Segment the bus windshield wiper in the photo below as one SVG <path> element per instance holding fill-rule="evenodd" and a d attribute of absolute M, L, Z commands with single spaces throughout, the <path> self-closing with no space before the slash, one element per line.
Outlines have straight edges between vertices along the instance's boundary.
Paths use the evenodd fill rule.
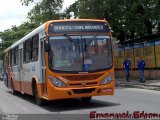
<path fill-rule="evenodd" d="M 64 36 L 68 38 L 68 39 L 72 44 L 73 42 L 75 46 L 79 46 L 68 34 L 64 34 Z"/>

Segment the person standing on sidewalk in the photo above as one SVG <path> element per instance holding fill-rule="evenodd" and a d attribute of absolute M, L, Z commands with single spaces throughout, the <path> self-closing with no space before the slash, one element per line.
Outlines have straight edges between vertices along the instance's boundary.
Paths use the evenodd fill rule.
<path fill-rule="evenodd" d="M 139 61 L 138 59 L 137 65 L 139 70 L 139 75 L 140 83 L 145 83 L 144 72 L 145 66 L 145 62 L 141 57 Z"/>
<path fill-rule="evenodd" d="M 129 82 L 130 72 L 131 68 L 131 64 L 130 59 L 129 61 L 126 57 L 123 63 L 123 68 L 125 71 L 125 78 L 127 82 Z"/>

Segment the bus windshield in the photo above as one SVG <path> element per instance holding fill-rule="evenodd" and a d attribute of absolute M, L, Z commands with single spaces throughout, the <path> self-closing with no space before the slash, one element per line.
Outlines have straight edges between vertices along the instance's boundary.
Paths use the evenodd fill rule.
<path fill-rule="evenodd" d="M 49 67 L 54 70 L 63 71 L 78 72 L 82 72 L 99 70 L 106 69 L 112 66 L 112 56 L 111 41 L 110 36 L 98 35 L 92 35 L 88 36 L 84 35 L 78 36 L 71 36 L 66 35 L 62 36 L 53 36 L 49 38 L 50 49 L 49 54 Z"/>

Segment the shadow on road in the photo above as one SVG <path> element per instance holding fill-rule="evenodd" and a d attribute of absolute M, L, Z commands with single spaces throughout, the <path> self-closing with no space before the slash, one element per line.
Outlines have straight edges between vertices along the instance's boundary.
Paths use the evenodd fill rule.
<path fill-rule="evenodd" d="M 83 102 L 79 99 L 68 99 L 58 100 L 52 101 L 48 103 L 48 106 L 44 106 L 42 107 L 51 112 L 60 112 L 70 110 L 74 110 L 87 109 L 91 109 L 91 107 L 94 111 L 95 108 L 108 107 L 120 105 L 120 103 L 104 102 L 106 101 L 97 100 L 93 98 L 90 103 L 85 103 Z"/>
<path fill-rule="evenodd" d="M 92 109 L 105 107 L 117 106 L 121 104 L 119 103 L 107 102 L 105 101 L 93 99 L 95 98 L 93 97 L 90 103 L 85 103 L 80 100 L 82 99 L 67 99 L 57 100 L 46 102 L 48 103 L 44 106 L 41 106 L 41 108 L 49 111 L 50 112 L 60 112 L 73 110 L 88 109 Z M 35 105 L 36 104 L 33 96 L 28 95 L 24 94 L 24 95 L 19 93 L 19 94 L 14 95 L 16 96 Z M 12 94 L 9 90 L 8 93 Z"/>

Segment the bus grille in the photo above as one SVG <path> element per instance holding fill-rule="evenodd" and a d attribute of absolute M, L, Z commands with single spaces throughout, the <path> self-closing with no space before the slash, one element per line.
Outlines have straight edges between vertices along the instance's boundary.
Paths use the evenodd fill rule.
<path fill-rule="evenodd" d="M 95 88 L 92 88 L 88 89 L 73 89 L 73 92 L 76 94 L 80 94 L 91 93 L 95 91 Z"/>
<path fill-rule="evenodd" d="M 90 82 L 85 84 L 87 85 L 85 86 L 90 86 L 97 85 L 99 83 L 97 82 Z M 72 84 L 68 84 L 71 86 L 83 86 L 82 83 L 70 83 Z"/>
<path fill-rule="evenodd" d="M 90 80 L 94 80 L 99 78 L 105 74 L 90 74 L 88 75 L 65 75 L 61 76 L 71 81 L 79 81 Z"/>

